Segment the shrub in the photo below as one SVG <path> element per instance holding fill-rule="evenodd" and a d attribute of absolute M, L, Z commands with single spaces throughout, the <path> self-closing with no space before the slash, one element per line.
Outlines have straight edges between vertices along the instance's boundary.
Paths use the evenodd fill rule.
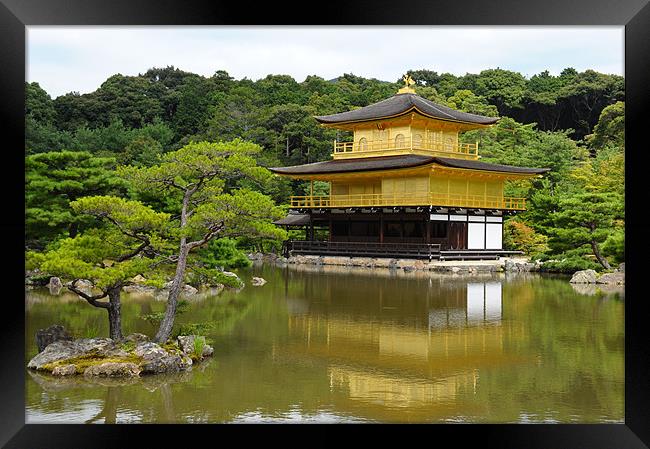
<path fill-rule="evenodd" d="M 510 219 L 504 223 L 504 249 L 511 250 L 522 251 L 527 255 L 534 256 L 546 253 L 549 249 L 548 244 L 548 237 L 538 233 L 532 228 L 526 224 L 516 219 Z"/>
<path fill-rule="evenodd" d="M 227 269 L 248 267 L 252 265 L 251 261 L 247 257 L 245 253 L 236 247 L 236 241 L 229 238 L 222 238 L 210 241 L 206 248 L 199 251 L 199 258 L 201 262 L 205 267 L 213 269 L 220 268 Z"/>
<path fill-rule="evenodd" d="M 541 267 L 541 271 L 546 272 L 552 272 L 572 274 L 577 271 L 591 269 L 598 271 L 602 269 L 602 265 L 577 255 L 571 255 L 567 257 L 564 253 L 563 255 L 555 256 L 555 260 L 545 261 Z"/>
<path fill-rule="evenodd" d="M 205 337 L 201 336 L 195 336 L 194 340 L 193 351 L 191 358 L 194 360 L 198 360 L 202 359 L 203 355 L 203 350 L 206 344 L 206 340 Z"/>

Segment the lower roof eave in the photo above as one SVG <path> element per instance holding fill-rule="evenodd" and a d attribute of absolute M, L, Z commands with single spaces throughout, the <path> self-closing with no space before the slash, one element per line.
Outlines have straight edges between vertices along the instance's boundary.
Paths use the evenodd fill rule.
<path fill-rule="evenodd" d="M 438 209 L 445 209 L 451 211 L 463 210 L 469 212 L 479 211 L 484 212 L 494 211 L 503 214 L 512 214 L 526 211 L 526 209 L 503 208 L 485 207 L 451 206 L 433 205 L 410 205 L 406 206 L 400 205 L 383 205 L 379 206 L 337 206 L 327 207 L 323 206 L 313 207 L 290 207 L 289 210 L 301 214 L 325 212 L 337 211 L 346 212 L 357 212 L 374 213 L 383 211 L 385 209 L 425 209 L 415 213 L 430 212 L 434 213 Z"/>

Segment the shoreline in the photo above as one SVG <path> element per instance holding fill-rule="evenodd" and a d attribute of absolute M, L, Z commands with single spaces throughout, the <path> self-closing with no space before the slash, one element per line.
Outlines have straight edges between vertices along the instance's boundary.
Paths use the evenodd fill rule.
<path fill-rule="evenodd" d="M 448 261 L 395 258 L 382 258 L 334 256 L 299 255 L 286 258 L 272 254 L 252 253 L 247 256 L 254 262 L 268 263 L 281 266 L 290 265 L 355 267 L 365 269 L 378 269 L 401 270 L 405 272 L 426 271 L 457 274 L 515 272 L 538 272 L 542 264 L 530 262 L 527 257 L 500 257 L 496 260 Z"/>

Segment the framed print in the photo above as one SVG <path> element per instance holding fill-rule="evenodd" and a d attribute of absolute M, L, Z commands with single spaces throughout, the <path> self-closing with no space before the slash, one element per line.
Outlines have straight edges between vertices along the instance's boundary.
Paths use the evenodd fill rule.
<path fill-rule="evenodd" d="M 650 11 L 647 1 L 554 3 L 526 2 L 398 5 L 390 2 L 330 4 L 308 11 L 307 5 L 242 5 L 201 2 L 79 2 L 3 0 L 0 7 L 3 65 L 0 86 L 7 144 L 5 210 L 6 284 L 20 291 L 5 296 L 4 351 L 0 441 L 7 447 L 129 447 L 137 436 L 164 443 L 174 434 L 239 437 L 240 424 L 372 424 L 332 428 L 382 434 L 395 430 L 507 448 L 531 447 L 648 448 L 647 337 L 641 278 L 646 237 L 644 124 L 649 97 Z M 255 426 L 255 432 L 273 432 L 279 426 Z"/>

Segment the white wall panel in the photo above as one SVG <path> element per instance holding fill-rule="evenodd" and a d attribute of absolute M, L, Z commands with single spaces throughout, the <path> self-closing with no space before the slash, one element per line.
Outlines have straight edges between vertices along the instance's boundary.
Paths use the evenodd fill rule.
<path fill-rule="evenodd" d="M 502 223 L 487 223 L 485 249 L 502 249 Z"/>
<path fill-rule="evenodd" d="M 485 249 L 485 223 L 468 223 L 468 249 Z"/>

